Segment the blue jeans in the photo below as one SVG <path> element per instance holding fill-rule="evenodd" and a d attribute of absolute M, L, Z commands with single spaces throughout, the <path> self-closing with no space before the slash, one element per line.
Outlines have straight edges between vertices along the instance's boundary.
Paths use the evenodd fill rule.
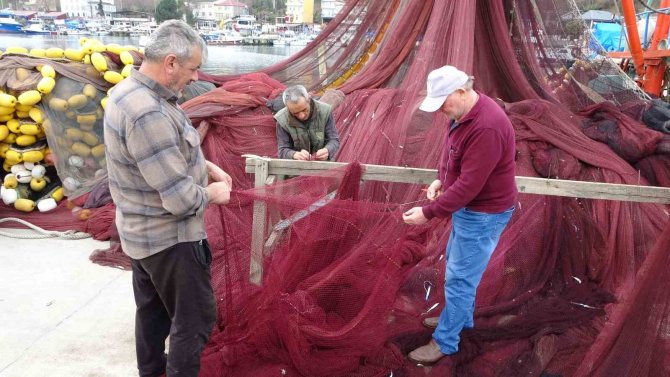
<path fill-rule="evenodd" d="M 497 214 L 482 213 L 465 208 L 456 211 L 452 216 L 452 228 L 446 250 L 445 306 L 440 315 L 438 325 L 433 334 L 433 338 L 439 346 L 442 353 L 447 354 L 457 353 L 460 339 L 460 333 L 463 328 L 470 328 L 474 327 L 473 317 L 476 291 L 490 258 L 496 247 L 502 232 L 511 218 L 514 207 Z"/>

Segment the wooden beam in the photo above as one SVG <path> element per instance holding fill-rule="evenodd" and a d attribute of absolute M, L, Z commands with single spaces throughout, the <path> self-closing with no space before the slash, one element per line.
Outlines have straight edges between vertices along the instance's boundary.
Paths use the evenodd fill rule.
<path fill-rule="evenodd" d="M 596 199 L 628 201 L 635 202 L 650 202 L 666 204 L 670 204 L 670 188 L 647 186 L 630 185 L 538 178 L 517 176 L 516 180 L 519 191 L 522 193 Z M 268 174 L 291 175 L 306 175 L 310 176 L 319 175 L 330 169 L 344 167 L 347 163 L 333 162 L 303 161 L 271 159 L 254 156 L 246 156 L 246 172 L 254 173 L 257 158 L 268 162 Z M 430 184 L 437 176 L 437 171 L 433 169 L 426 169 L 362 164 L 364 171 L 362 179 L 370 180 L 416 184 Z"/>
<path fill-rule="evenodd" d="M 417 184 L 429 184 L 436 179 L 436 170 L 432 169 L 410 168 L 403 167 L 362 164 L 364 168 L 362 179 L 368 180 Z M 321 175 L 326 171 L 332 169 L 345 167 L 347 163 L 336 162 L 304 161 L 273 159 L 263 159 L 269 161 L 268 174 L 276 175 L 311 176 Z M 248 157 L 246 161 L 246 173 L 254 173 L 255 166 L 253 158 Z"/>
<path fill-rule="evenodd" d="M 539 178 L 517 176 L 516 181 L 520 193 L 548 195 L 581 198 L 613 200 L 636 202 L 646 202 L 666 204 L 670 204 L 670 188 L 647 186 L 602 183 L 598 182 L 589 182 Z"/>
<path fill-rule="evenodd" d="M 293 214 L 288 218 L 280 221 L 275 224 L 264 246 L 264 253 L 272 248 L 277 241 L 282 238 L 286 230 L 296 222 L 306 217 L 315 211 L 321 208 L 334 199 L 336 195 L 336 191 L 333 191 L 313 203 L 306 209 L 301 210 Z"/>
<path fill-rule="evenodd" d="M 266 204 L 261 201 L 255 201 L 254 204 L 252 232 L 251 250 L 249 278 L 251 282 L 257 285 L 261 285 L 263 270 L 263 247 L 265 236 L 265 228 L 267 209 Z M 268 175 L 268 171 L 269 161 L 262 159 L 253 159 L 254 166 L 255 182 L 256 188 L 265 186 Z"/>

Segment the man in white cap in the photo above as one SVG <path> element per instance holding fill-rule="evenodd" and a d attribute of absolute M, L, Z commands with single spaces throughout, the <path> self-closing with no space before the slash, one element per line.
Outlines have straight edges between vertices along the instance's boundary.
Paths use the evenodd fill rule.
<path fill-rule="evenodd" d="M 435 330 L 429 343 L 409 353 L 408 358 L 415 363 L 426 366 L 434 364 L 445 356 L 457 353 L 461 329 L 474 327 L 473 317 L 476 289 L 503 230 L 512 216 L 517 195 L 515 180 L 515 137 L 512 125 L 502 108 L 486 95 L 473 90 L 473 78 L 452 66 L 445 66 L 431 72 L 427 79 L 427 95 L 419 109 L 429 112 L 441 111 L 449 120 L 438 179 L 432 182 L 427 191 L 427 197 L 432 202 L 423 207 L 414 207 L 403 214 L 403 220 L 408 224 L 416 225 L 425 223 L 434 217 L 452 217 L 452 226 L 446 250 L 445 306 L 439 317 L 425 318 L 422 324 Z"/>

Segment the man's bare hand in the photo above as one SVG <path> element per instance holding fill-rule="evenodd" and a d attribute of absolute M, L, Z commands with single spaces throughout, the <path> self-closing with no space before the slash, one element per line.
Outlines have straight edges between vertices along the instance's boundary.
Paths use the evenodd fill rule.
<path fill-rule="evenodd" d="M 295 152 L 292 158 L 296 160 L 307 161 L 311 159 L 311 156 L 309 152 L 303 149 L 299 152 Z"/>
<path fill-rule="evenodd" d="M 229 184 L 225 182 L 213 182 L 205 188 L 208 194 L 209 198 L 209 203 L 215 204 L 219 205 L 226 204 L 230 201 L 230 194 L 231 190 Z"/>
<path fill-rule="evenodd" d="M 329 156 L 329 152 L 328 149 L 324 148 L 317 150 L 317 152 L 315 154 L 315 159 L 320 161 L 324 161 L 328 160 Z"/>
<path fill-rule="evenodd" d="M 439 180 L 434 180 L 430 185 L 427 190 L 426 192 L 427 198 L 431 201 L 433 201 L 437 199 L 442 193 L 442 182 Z"/>
<path fill-rule="evenodd" d="M 403 220 L 406 224 L 413 225 L 419 225 L 427 223 L 428 219 L 424 215 L 421 207 L 414 207 L 403 213 Z"/>
<path fill-rule="evenodd" d="M 232 190 L 232 179 L 229 175 L 216 165 L 210 161 L 206 161 L 207 170 L 210 182 L 226 182 Z"/>

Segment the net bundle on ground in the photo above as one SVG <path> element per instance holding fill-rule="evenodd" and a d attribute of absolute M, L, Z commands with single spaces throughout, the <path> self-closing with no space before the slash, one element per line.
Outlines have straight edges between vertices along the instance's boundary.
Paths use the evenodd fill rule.
<path fill-rule="evenodd" d="M 349 0 L 340 14 L 309 46 L 286 61 L 249 76 L 200 76 L 220 87 L 182 105 L 202 134 L 204 155 L 232 175 L 235 191 L 228 206 L 211 206 L 206 213 L 207 233 L 214 251 L 212 283 L 219 303 L 218 322 L 202 356 L 201 376 L 666 376 L 670 373 L 666 329 L 670 304 L 666 275 L 670 230 L 667 205 L 521 194 L 512 221 L 502 236 L 478 290 L 474 329 L 463 331 L 460 352 L 429 369 L 418 367 L 405 360 L 405 354 L 428 340 L 432 332 L 421 326 L 421 317 L 437 315 L 443 306 L 444 254 L 450 219 L 435 220 L 415 228 L 402 224 L 401 212 L 426 201 L 420 185 L 361 181 L 362 163 L 436 169 L 446 128 L 444 117 L 418 111 L 428 72 L 449 63 L 475 76 L 475 89 L 497 99 L 506 110 L 516 130 L 517 175 L 612 183 L 668 185 L 668 135 L 647 127 L 641 120 L 652 105 L 645 94 L 589 41 L 589 34 L 577 26 L 579 12 L 570 1 L 479 0 L 475 1 Z M 345 95 L 333 112 L 342 143 L 337 159 L 351 165 L 314 177 L 302 176 L 261 188 L 253 188 L 253 177 L 245 172 L 243 154 L 276 157 L 275 124 L 267 104 L 291 84 L 302 84 L 321 96 L 336 88 Z M 268 221 L 261 287 L 249 282 L 254 201 L 266 204 Z M 97 260 L 118 256 L 117 252 L 97 255 Z"/>
<path fill-rule="evenodd" d="M 47 213 L 37 212 L 20 212 L 7 202 L 0 204 L 0 218 L 16 217 L 42 228 L 53 230 L 74 230 L 88 233 L 97 239 L 109 239 L 110 233 L 115 234 L 113 228 L 114 210 L 104 176 L 103 163 L 94 161 L 89 147 L 102 146 L 102 136 L 103 122 L 101 117 L 95 116 L 95 121 L 87 131 L 87 137 L 93 139 L 86 149 L 86 153 L 79 153 L 88 159 L 76 156 L 70 146 L 82 137 L 73 138 L 70 132 L 74 131 L 81 135 L 82 131 L 77 123 L 77 115 L 98 113 L 102 115 L 103 109 L 99 107 L 100 100 L 111 85 L 90 65 L 63 59 L 50 59 L 22 54 L 5 53 L 0 60 L 0 86 L 17 94 L 23 91 L 35 89 L 42 76 L 36 69 L 49 65 L 53 69 L 55 78 L 53 87 L 33 106 L 40 111 L 41 126 L 45 130 L 48 143 L 49 157 L 39 161 L 49 172 L 53 169 L 58 171 L 58 176 L 49 177 L 50 181 L 46 188 L 40 191 L 31 192 L 23 190 L 20 195 L 35 201 L 49 196 L 50 188 L 63 186 L 70 200 L 60 201 L 55 208 Z M 51 100 L 57 99 L 61 103 L 68 103 L 64 100 L 82 94 L 82 88 L 87 86 L 92 91 L 88 93 L 92 97 L 74 111 L 66 113 L 51 105 Z M 110 68 L 118 66 L 112 58 L 117 55 L 105 53 L 109 58 Z M 26 122 L 31 123 L 32 119 L 18 116 L 20 123 Z M 15 227 L 18 223 L 6 222 L 1 227 Z M 136 61 L 141 64 L 141 57 L 137 52 Z M 23 72 L 25 77 L 19 78 L 19 71 Z M 10 145 L 3 141 L 2 146 L 8 147 Z M 101 151 L 104 159 L 104 147 Z M 32 150 L 29 145 L 25 150 Z M 0 161 L 7 160 L 0 156 Z"/>

